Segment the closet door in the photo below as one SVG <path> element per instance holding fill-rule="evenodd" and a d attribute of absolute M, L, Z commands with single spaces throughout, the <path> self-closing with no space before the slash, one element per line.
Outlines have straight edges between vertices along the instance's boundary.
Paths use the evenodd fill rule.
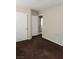
<path fill-rule="evenodd" d="M 33 16 L 32 14 L 32 36 L 40 35 L 39 34 L 39 20 L 38 16 Z"/>
<path fill-rule="evenodd" d="M 21 12 L 16 12 L 16 41 L 20 41 L 28 39 L 27 38 L 27 15 L 25 13 Z"/>

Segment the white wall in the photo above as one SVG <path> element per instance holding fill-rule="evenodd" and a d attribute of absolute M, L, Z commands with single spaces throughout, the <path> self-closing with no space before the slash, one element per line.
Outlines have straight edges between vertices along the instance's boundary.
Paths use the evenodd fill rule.
<path fill-rule="evenodd" d="M 34 16 L 38 16 L 39 14 L 39 12 L 35 10 L 31 10 L 32 12 L 33 17 Z"/>
<path fill-rule="evenodd" d="M 32 37 L 32 16 L 38 16 L 38 12 L 29 8 L 27 8 L 16 6 L 16 11 L 26 13 L 27 15 L 27 39 L 31 39 Z M 34 30 L 34 32 L 35 32 L 35 31 Z"/>
<path fill-rule="evenodd" d="M 32 25 L 32 21 L 31 23 L 32 19 L 32 10 L 29 8 L 22 7 L 16 6 L 16 11 L 18 12 L 22 12 L 27 14 L 27 39 L 31 39 L 32 37 L 32 29 L 31 31 Z"/>
<path fill-rule="evenodd" d="M 27 14 L 22 12 L 16 12 L 16 40 L 17 42 L 20 41 L 28 39 L 27 38 Z"/>
<path fill-rule="evenodd" d="M 63 6 L 61 4 L 60 6 L 56 6 L 47 10 L 43 11 L 40 12 L 40 15 L 43 15 L 43 20 L 44 18 L 43 23 L 44 21 L 43 26 L 43 31 L 42 29 L 43 32 L 42 33 L 43 37 L 58 44 L 61 45 L 63 45 Z"/>

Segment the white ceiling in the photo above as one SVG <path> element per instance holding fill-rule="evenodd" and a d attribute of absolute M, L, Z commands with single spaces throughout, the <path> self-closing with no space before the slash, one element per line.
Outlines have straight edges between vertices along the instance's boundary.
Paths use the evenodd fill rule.
<path fill-rule="evenodd" d="M 55 6 L 63 3 L 63 0 L 16 0 L 16 6 L 22 7 L 29 8 L 39 11 L 47 9 L 51 7 L 54 7 Z"/>

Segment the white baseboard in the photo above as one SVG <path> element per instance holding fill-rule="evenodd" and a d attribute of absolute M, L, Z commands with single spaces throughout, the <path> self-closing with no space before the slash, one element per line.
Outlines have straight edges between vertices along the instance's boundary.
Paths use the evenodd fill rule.
<path fill-rule="evenodd" d="M 63 43 L 59 42 L 57 42 L 47 37 L 41 36 L 46 39 L 59 45 L 63 46 Z"/>

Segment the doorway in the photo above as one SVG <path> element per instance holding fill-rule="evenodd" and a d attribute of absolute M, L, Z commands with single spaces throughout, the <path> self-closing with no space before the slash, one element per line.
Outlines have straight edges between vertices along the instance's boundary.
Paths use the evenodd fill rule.
<path fill-rule="evenodd" d="M 39 31 L 41 35 L 42 35 L 43 23 L 43 16 L 39 16 Z"/>
<path fill-rule="evenodd" d="M 42 34 L 43 22 L 43 16 L 34 16 L 33 14 L 32 19 L 32 36 L 36 36 Z"/>

